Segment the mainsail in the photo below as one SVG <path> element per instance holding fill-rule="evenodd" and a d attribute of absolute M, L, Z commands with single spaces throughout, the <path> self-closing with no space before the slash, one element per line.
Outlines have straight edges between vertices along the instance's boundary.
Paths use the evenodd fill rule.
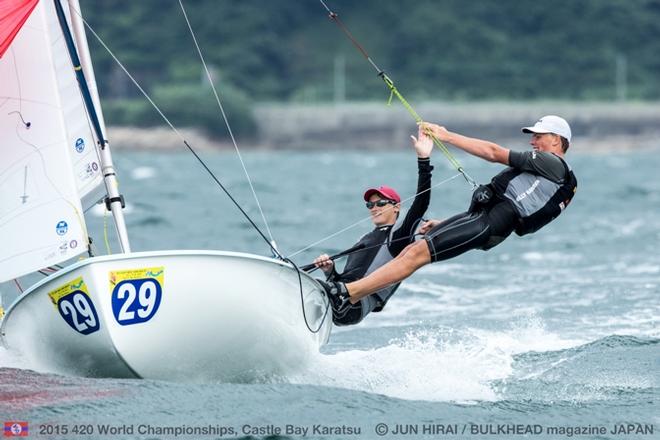
<path fill-rule="evenodd" d="M 0 12 L 0 43 L 4 53 L 0 52 L 0 234 L 3 239 L 0 248 L 0 282 L 8 280 L 69 259 L 88 250 L 88 240 L 83 211 L 101 199 L 105 193 L 97 144 L 80 92 L 53 2 L 44 0 L 35 5 L 33 0 L 3 2 Z M 70 11 L 65 3 L 64 9 L 67 20 L 71 21 Z M 6 3 L 14 7 L 12 14 Z"/>

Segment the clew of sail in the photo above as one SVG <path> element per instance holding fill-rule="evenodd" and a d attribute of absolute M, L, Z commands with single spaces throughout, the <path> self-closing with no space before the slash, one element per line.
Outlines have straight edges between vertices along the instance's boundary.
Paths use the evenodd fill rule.
<path fill-rule="evenodd" d="M 0 43 L 5 53 L 0 52 L 0 183 L 0 282 L 8 280 L 69 259 L 87 251 L 88 240 L 83 211 L 101 199 L 105 193 L 96 139 L 89 121 L 58 20 L 53 2 L 42 0 L 30 11 L 31 0 L 8 0 L 0 10 Z M 22 26 L 20 13 L 28 14 Z M 67 5 L 63 5 L 69 22 L 70 14 Z M 14 15 L 7 10 L 10 6 L 14 7 Z M 11 23 L 16 29 L 9 33 Z"/>

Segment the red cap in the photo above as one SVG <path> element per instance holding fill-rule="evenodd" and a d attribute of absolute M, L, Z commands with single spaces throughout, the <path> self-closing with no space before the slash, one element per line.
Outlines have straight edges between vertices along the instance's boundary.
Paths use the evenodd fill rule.
<path fill-rule="evenodd" d="M 388 186 L 383 185 L 376 188 L 368 188 L 364 194 L 364 200 L 369 202 L 369 198 L 374 194 L 378 194 L 382 197 L 391 200 L 395 201 L 396 203 L 400 203 L 401 199 L 398 193 L 392 188 Z"/>

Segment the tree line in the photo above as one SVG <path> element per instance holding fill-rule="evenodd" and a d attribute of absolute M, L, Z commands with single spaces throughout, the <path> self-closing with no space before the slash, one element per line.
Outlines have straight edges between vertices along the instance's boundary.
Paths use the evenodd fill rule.
<path fill-rule="evenodd" d="M 359 0 L 325 0 L 381 69 L 387 73 L 407 97 L 417 100 L 658 100 L 660 96 L 660 3 L 656 0 L 554 0 L 546 3 L 529 0 Z M 251 103 L 267 101 L 292 102 L 323 102 L 347 100 L 387 100 L 388 92 L 376 73 L 334 23 L 318 0 L 183 0 L 186 12 L 219 91 L 233 111 L 246 118 L 240 129 L 248 131 L 254 126 L 249 117 Z M 178 1 L 172 0 L 80 0 L 84 17 L 147 91 L 188 124 L 206 126 L 212 133 L 217 122 L 215 103 Z M 138 92 L 105 51 L 88 35 L 99 86 L 107 112 L 119 118 L 121 123 L 150 124 L 157 120 Z M 210 110 L 214 116 L 211 122 L 206 114 Z"/>

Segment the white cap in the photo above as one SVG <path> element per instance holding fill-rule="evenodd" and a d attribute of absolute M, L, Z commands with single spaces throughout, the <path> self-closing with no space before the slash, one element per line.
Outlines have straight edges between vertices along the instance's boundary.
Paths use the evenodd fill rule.
<path fill-rule="evenodd" d="M 531 127 L 523 127 L 521 132 L 528 133 L 551 133 L 559 135 L 565 138 L 569 141 L 571 140 L 571 130 L 569 125 L 566 120 L 558 116 L 552 115 L 548 115 L 541 118 Z"/>

